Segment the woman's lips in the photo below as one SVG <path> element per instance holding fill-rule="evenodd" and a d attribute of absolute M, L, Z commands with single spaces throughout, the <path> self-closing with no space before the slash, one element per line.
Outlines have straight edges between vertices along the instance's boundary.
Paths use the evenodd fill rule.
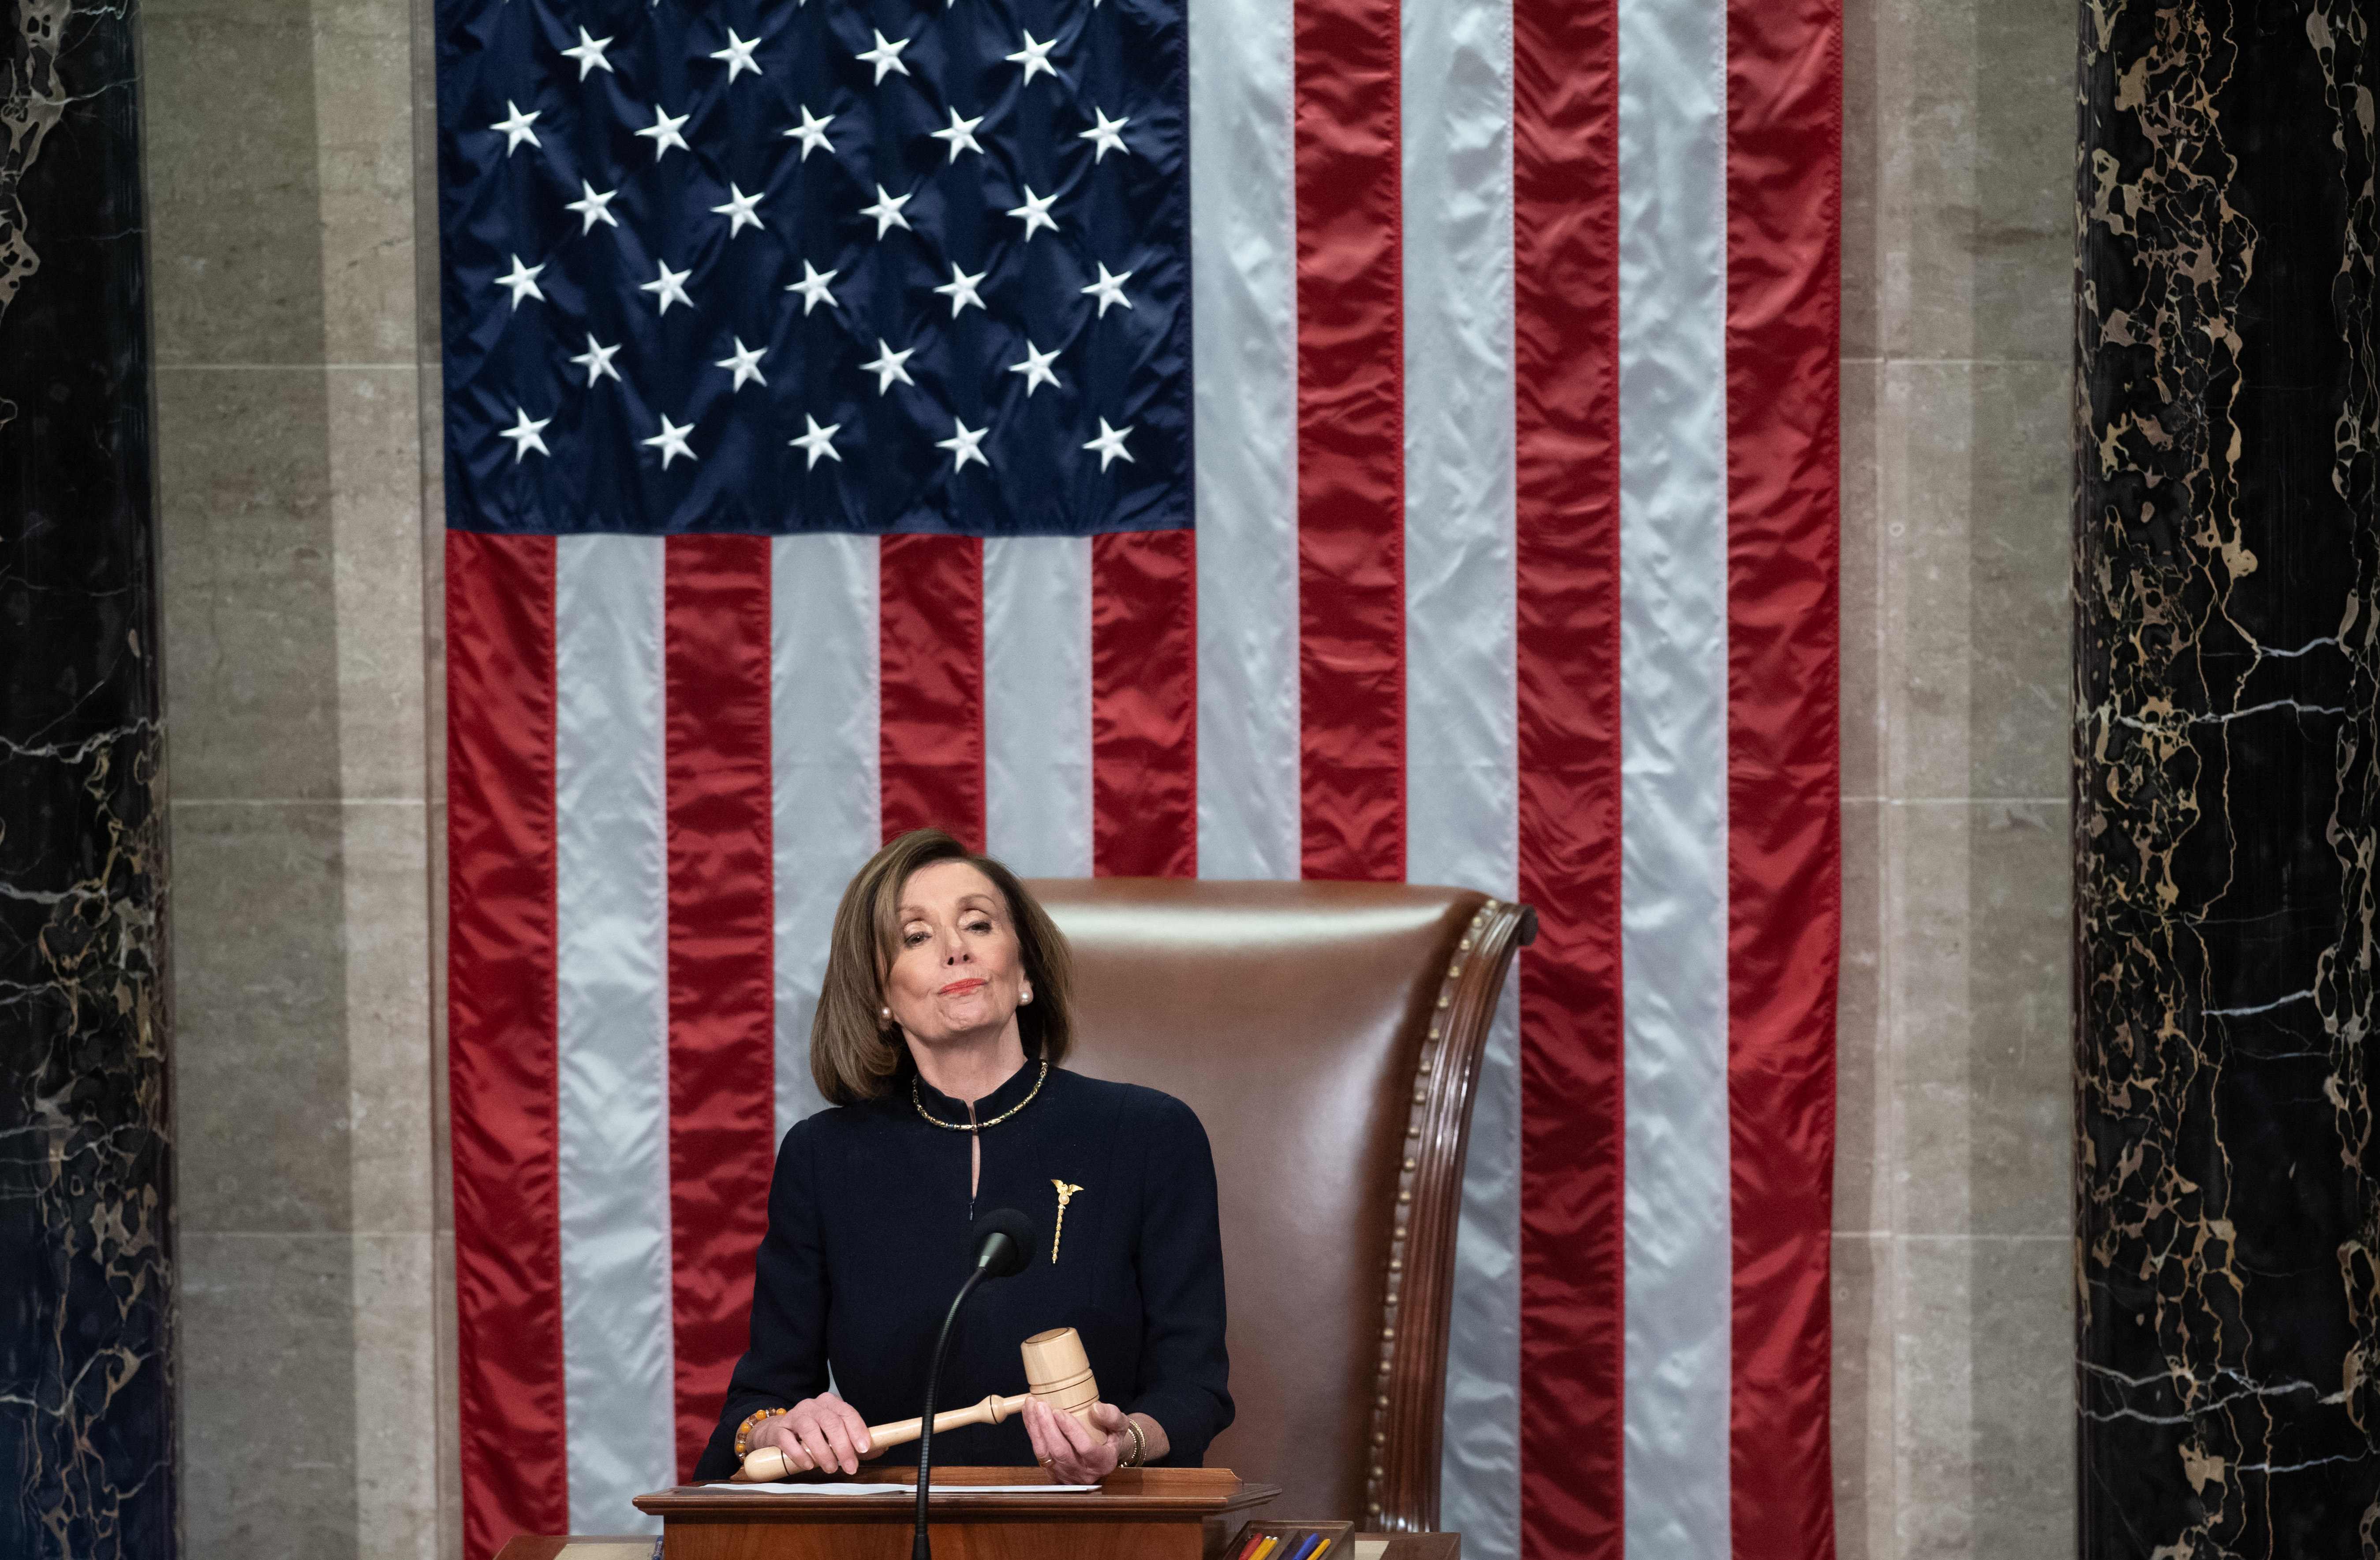
<path fill-rule="evenodd" d="M 938 995 L 948 997 L 970 994 L 986 986 L 988 982 L 980 978 L 972 978 L 953 982 L 941 988 Z"/>

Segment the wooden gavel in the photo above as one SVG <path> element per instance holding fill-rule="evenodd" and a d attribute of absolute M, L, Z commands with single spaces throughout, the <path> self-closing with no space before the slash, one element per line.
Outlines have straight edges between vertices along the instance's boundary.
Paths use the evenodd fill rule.
<path fill-rule="evenodd" d="M 933 1421 L 936 1434 L 965 1425 L 1002 1422 L 1020 1410 L 1028 1398 L 1038 1398 L 1053 1410 L 1070 1413 L 1087 1429 L 1093 1428 L 1090 1415 L 1099 1401 L 1098 1388 L 1078 1333 L 1072 1327 L 1047 1330 L 1026 1339 L 1020 1348 L 1029 1392 L 1010 1397 L 990 1396 L 971 1406 L 938 1413 Z M 764 1446 L 747 1453 L 734 1482 L 774 1482 L 799 1471 L 783 1447 Z M 923 1428 L 922 1416 L 868 1428 L 872 1449 L 879 1450 L 917 1439 Z"/>

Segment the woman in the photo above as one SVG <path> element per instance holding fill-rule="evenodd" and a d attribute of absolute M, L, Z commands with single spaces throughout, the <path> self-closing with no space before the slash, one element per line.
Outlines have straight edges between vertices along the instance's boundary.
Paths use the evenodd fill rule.
<path fill-rule="evenodd" d="M 1044 1240 L 1023 1275 L 983 1286 L 958 1318 L 937 1396 L 944 1408 L 1026 1391 L 1019 1343 L 1047 1327 L 1077 1327 L 1103 1396 L 1091 1430 L 1033 1401 L 1009 1421 L 937 1433 L 938 1464 L 1044 1465 L 1060 1482 L 1094 1483 L 1121 1465 L 1198 1465 L 1209 1440 L 1231 1421 L 1216 1181 L 1205 1131 L 1185 1105 L 1148 1088 L 1094 1081 L 1061 1069 L 1070 1041 L 1068 952 L 1061 933 L 1011 872 L 937 829 L 918 829 L 889 842 L 850 882 L 839 905 L 811 1042 L 812 1076 L 834 1107 L 804 1119 L 783 1138 L 757 1265 L 749 1348 L 734 1373 L 720 1424 L 696 1469 L 700 1480 L 726 1479 L 753 1447 L 780 1445 L 795 1468 L 849 1475 L 872 1453 L 865 1426 L 919 1413 L 935 1330 L 970 1265 L 969 1233 L 977 1210 L 1014 1206 L 1035 1218 Z"/>

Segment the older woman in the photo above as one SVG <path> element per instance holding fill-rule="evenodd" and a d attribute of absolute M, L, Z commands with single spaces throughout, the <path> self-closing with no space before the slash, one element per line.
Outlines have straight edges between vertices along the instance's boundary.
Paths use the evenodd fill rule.
<path fill-rule="evenodd" d="M 969 1266 L 969 1229 L 978 1210 L 1007 1205 L 1030 1213 L 1050 1239 L 1025 1274 L 982 1289 L 959 1318 L 937 1398 L 946 1406 L 1026 1391 L 1018 1344 L 1031 1333 L 1069 1324 L 1080 1331 L 1103 1397 L 1095 1432 L 1033 1401 L 1009 1421 L 937 1433 L 938 1464 L 1042 1464 L 1062 1482 L 1095 1482 L 1121 1465 L 1198 1465 L 1208 1442 L 1232 1421 L 1216 1184 L 1208 1142 L 1194 1113 L 1170 1095 L 1067 1072 L 1069 965 L 1063 937 L 1012 873 L 940 830 L 925 828 L 892 840 L 851 881 L 838 909 L 810 1048 L 814 1080 L 833 1106 L 787 1132 L 778 1155 L 756 1276 L 749 1348 L 734 1372 L 721 1422 L 697 1469 L 699 1479 L 725 1478 L 749 1448 L 780 1445 L 796 1468 L 851 1474 L 872 1451 L 865 1426 L 918 1413 L 935 1329 Z"/>

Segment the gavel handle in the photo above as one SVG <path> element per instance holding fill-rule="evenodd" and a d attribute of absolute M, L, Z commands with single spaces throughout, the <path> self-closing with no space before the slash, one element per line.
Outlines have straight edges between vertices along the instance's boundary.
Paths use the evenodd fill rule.
<path fill-rule="evenodd" d="M 967 1425 L 1002 1422 L 1020 1410 L 1031 1395 L 1024 1394 L 1008 1397 L 990 1396 L 973 1405 L 939 1413 L 934 1420 L 936 1434 Z M 796 1471 L 782 1447 L 765 1446 L 748 1452 L 733 1482 L 774 1482 Z M 868 1428 L 872 1447 L 879 1450 L 917 1440 L 924 1423 L 921 1416 Z"/>
<path fill-rule="evenodd" d="M 957 1427 L 985 1423 L 999 1423 L 1021 1410 L 1030 1395 L 1021 1394 L 1011 1397 L 990 1396 L 974 1405 L 936 1414 L 933 1424 L 937 1434 Z M 872 1445 L 879 1449 L 917 1440 L 922 1431 L 922 1416 L 868 1428 Z"/>

